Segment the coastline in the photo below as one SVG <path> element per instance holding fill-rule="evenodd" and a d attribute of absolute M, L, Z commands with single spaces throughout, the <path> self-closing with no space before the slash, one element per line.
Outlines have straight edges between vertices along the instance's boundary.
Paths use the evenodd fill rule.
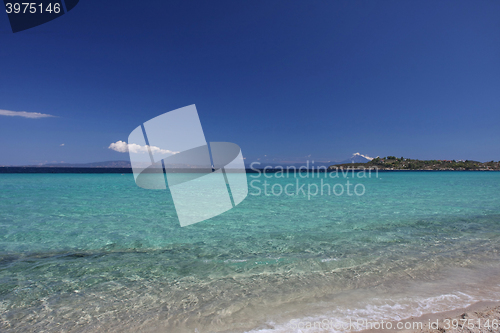
<path fill-rule="evenodd" d="M 391 332 L 406 333 L 470 333 L 495 332 L 484 327 L 479 327 L 480 322 L 484 324 L 488 319 L 490 323 L 495 320 L 500 323 L 500 301 L 479 301 L 468 306 L 448 311 L 442 312 L 427 313 L 417 317 L 411 317 L 403 320 L 400 322 L 419 322 L 423 323 L 422 329 L 412 330 L 414 329 L 370 329 L 359 331 L 359 333 L 387 333 Z M 391 322 L 392 326 L 396 326 L 397 322 Z M 455 322 L 459 328 L 454 328 Z M 462 323 L 464 324 L 462 328 Z"/>
<path fill-rule="evenodd" d="M 431 328 L 428 323 L 422 330 L 414 332 L 431 333 L 437 333 L 439 332 L 446 333 L 457 332 L 455 333 L 470 332 L 477 333 L 493 331 L 492 332 L 498 331 L 498 329 L 490 329 L 483 327 L 479 327 L 480 321 L 484 324 L 487 320 L 494 321 L 492 320 L 500 321 L 500 302 L 479 302 L 469 306 L 469 307 L 463 309 L 459 309 L 445 313 L 432 314 L 424 317 L 429 318 L 431 322 L 437 319 L 441 319 L 437 328 L 434 326 Z M 467 323 L 461 327 L 456 329 L 452 327 L 448 327 L 448 321 L 445 325 L 446 318 L 452 321 L 456 319 L 460 326 L 462 322 Z M 461 320 L 467 320 L 466 322 Z"/>
<path fill-rule="evenodd" d="M 132 174 L 133 172 L 132 168 L 118 167 L 47 167 L 11 166 L 0 166 L 0 174 Z M 245 169 L 246 173 L 271 173 L 286 172 L 288 169 L 295 172 L 318 173 L 331 173 L 341 171 L 358 172 L 371 170 L 379 172 L 443 172 L 447 171 L 466 172 L 473 172 L 500 171 L 500 170 L 488 169 L 474 169 L 468 170 L 446 169 L 391 169 L 368 167 L 351 167 L 349 166 L 345 168 L 341 166 L 327 169 L 325 167 L 317 168 L 310 168 L 290 166 L 282 169 L 276 168 L 249 168 Z M 184 170 L 184 172 L 190 172 L 190 170 Z M 231 172 L 230 170 L 225 172 Z"/>
<path fill-rule="evenodd" d="M 459 320 L 470 319 L 466 324 L 478 326 L 480 317 L 483 327 L 486 319 L 495 319 L 500 323 L 500 291 L 498 281 L 498 264 L 482 265 L 466 268 L 445 268 L 440 277 L 430 275 L 416 279 L 412 278 L 403 281 L 391 280 L 376 286 L 343 292 L 333 295 L 321 297 L 301 310 L 283 312 L 289 315 L 287 320 L 282 316 L 278 323 L 270 318 L 259 327 L 244 333 L 287 333 L 291 332 L 312 333 L 346 333 L 350 332 L 373 333 L 382 333 L 397 332 L 412 333 L 471 332 L 475 333 L 498 332 L 498 330 L 454 330 L 453 325 L 463 323 Z M 406 324 L 411 326 L 401 326 Z"/>

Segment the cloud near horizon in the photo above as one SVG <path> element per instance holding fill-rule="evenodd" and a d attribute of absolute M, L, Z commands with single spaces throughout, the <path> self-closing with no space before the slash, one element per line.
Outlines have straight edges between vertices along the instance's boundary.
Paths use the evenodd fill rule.
<path fill-rule="evenodd" d="M 34 112 L 18 111 L 12 111 L 0 109 L 0 116 L 19 116 L 19 117 L 35 119 L 42 118 L 55 117 L 57 117 L 52 115 Z"/>
<path fill-rule="evenodd" d="M 119 152 L 124 153 L 128 152 L 137 153 L 149 153 L 147 145 L 143 146 L 136 144 L 128 144 L 125 142 L 120 140 L 112 144 L 107 148 Z M 176 154 L 180 152 L 178 152 L 162 149 L 158 147 L 154 146 L 150 146 L 151 154 Z"/>

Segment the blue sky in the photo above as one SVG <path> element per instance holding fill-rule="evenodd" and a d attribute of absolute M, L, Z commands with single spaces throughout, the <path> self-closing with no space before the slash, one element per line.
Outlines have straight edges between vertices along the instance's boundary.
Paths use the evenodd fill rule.
<path fill-rule="evenodd" d="M 128 159 L 128 155 L 107 148 L 112 142 L 125 140 L 136 126 L 162 113 L 195 103 L 208 141 L 227 141 L 237 143 L 248 160 L 299 161 L 309 159 L 319 161 L 342 160 L 356 152 L 373 156 L 393 155 L 424 159 L 451 159 L 500 160 L 500 1 L 171 1 L 81 0 L 77 7 L 59 19 L 13 35 L 6 14 L 0 15 L 0 110 L 34 112 L 56 116 L 40 118 L 0 115 L 0 165 L 15 165 L 62 161 L 73 163 Z"/>

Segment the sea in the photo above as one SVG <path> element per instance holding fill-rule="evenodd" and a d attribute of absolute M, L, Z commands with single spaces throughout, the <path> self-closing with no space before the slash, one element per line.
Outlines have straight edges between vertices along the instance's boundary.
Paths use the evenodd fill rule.
<path fill-rule="evenodd" d="M 425 314 L 453 310 L 482 301 L 500 301 L 500 172 L 437 171 L 349 172 L 293 172 L 247 173 L 248 195 L 241 203 L 222 215 L 181 228 L 169 190 L 146 190 L 135 185 L 133 174 L 0 174 L 0 332 L 6 332 L 326 332 L 350 332 L 369 328 L 364 324 L 385 321 L 405 321 Z"/>

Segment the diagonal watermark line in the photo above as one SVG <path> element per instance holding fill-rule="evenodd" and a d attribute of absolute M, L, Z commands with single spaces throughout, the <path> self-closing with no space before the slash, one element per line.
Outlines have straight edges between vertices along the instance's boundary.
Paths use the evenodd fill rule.
<path fill-rule="evenodd" d="M 232 206 L 233 207 L 235 207 L 235 205 L 233 197 L 229 183 L 227 177 L 226 172 L 224 167 L 221 168 L 221 169 L 226 185 L 226 186 L 228 190 L 229 195 Z"/>
<path fill-rule="evenodd" d="M 150 147 L 148 138 L 146 133 L 145 128 L 143 124 L 141 124 L 141 126 L 144 137 L 151 161 L 151 165 L 152 164 L 156 163 L 154 161 L 152 152 Z"/>
<path fill-rule="evenodd" d="M 61 0 L 62 6 L 65 14 L 66 12 L 67 14 L 66 3 L 65 5 L 65 0 Z"/>

